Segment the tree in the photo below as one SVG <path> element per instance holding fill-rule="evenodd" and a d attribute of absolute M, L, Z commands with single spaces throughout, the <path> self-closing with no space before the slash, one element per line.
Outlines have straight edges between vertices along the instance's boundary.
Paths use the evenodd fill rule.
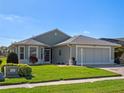
<path fill-rule="evenodd" d="M 13 63 L 18 64 L 18 57 L 16 53 L 12 52 L 10 54 L 9 52 L 7 59 L 7 63 Z"/>
<path fill-rule="evenodd" d="M 115 49 L 115 58 L 121 57 L 121 56 L 124 52 L 124 47 L 118 47 L 116 48 Z"/>

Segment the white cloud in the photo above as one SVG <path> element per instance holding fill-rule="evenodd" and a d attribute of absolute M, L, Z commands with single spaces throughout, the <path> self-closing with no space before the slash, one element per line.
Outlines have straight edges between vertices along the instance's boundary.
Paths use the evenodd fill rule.
<path fill-rule="evenodd" d="M 83 31 L 84 34 L 89 34 L 91 32 L 84 30 L 86 31 Z"/>
<path fill-rule="evenodd" d="M 23 22 L 23 21 L 25 18 L 21 16 L 13 15 L 6 15 L 0 14 L 0 20 L 3 20 L 13 22 Z"/>

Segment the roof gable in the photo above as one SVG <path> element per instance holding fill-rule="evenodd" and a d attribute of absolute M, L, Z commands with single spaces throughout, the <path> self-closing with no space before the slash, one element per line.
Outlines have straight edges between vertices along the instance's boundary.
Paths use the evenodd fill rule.
<path fill-rule="evenodd" d="M 56 44 L 64 41 L 70 38 L 70 36 L 64 33 L 57 29 L 55 29 L 53 30 L 40 35 L 39 35 L 31 38 L 39 42 L 45 43 L 46 44 L 50 46 L 52 46 Z"/>
<path fill-rule="evenodd" d="M 12 45 L 36 45 L 49 46 L 45 44 L 32 39 L 28 39 L 18 42 L 17 42 Z"/>

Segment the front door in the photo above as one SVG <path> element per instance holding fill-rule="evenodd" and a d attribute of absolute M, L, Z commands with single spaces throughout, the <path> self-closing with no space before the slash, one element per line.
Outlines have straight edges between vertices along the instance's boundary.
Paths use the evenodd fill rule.
<path fill-rule="evenodd" d="M 45 49 L 44 52 L 44 59 L 46 63 L 50 63 L 51 61 L 51 49 Z"/>

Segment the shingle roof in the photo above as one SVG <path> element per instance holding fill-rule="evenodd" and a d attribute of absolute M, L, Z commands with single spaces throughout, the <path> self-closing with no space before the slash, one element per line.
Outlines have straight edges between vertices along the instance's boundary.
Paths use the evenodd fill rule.
<path fill-rule="evenodd" d="M 117 40 L 123 41 L 124 43 L 124 38 L 114 38 Z"/>
<path fill-rule="evenodd" d="M 119 46 L 121 45 L 117 44 L 105 41 L 94 38 L 89 37 L 81 35 L 77 36 L 75 36 L 67 40 L 56 45 L 55 46 L 65 45 L 70 44 L 76 44 L 89 45 L 99 45 L 112 46 Z"/>
<path fill-rule="evenodd" d="M 109 38 L 101 38 L 101 40 L 102 40 L 114 43 L 119 44 L 123 46 L 124 46 L 124 39 L 120 38 L 115 39 L 117 38 L 113 39 Z"/>
<path fill-rule="evenodd" d="M 27 39 L 22 41 L 14 43 L 12 44 L 14 45 L 36 45 L 47 46 L 49 46 L 45 44 L 32 39 Z"/>
<path fill-rule="evenodd" d="M 48 45 L 52 47 L 53 45 L 54 47 L 54 45 L 69 39 L 71 36 L 70 36 L 58 29 L 54 29 L 50 31 L 36 36 L 35 36 L 30 39 L 33 39 L 37 41 Z"/>

